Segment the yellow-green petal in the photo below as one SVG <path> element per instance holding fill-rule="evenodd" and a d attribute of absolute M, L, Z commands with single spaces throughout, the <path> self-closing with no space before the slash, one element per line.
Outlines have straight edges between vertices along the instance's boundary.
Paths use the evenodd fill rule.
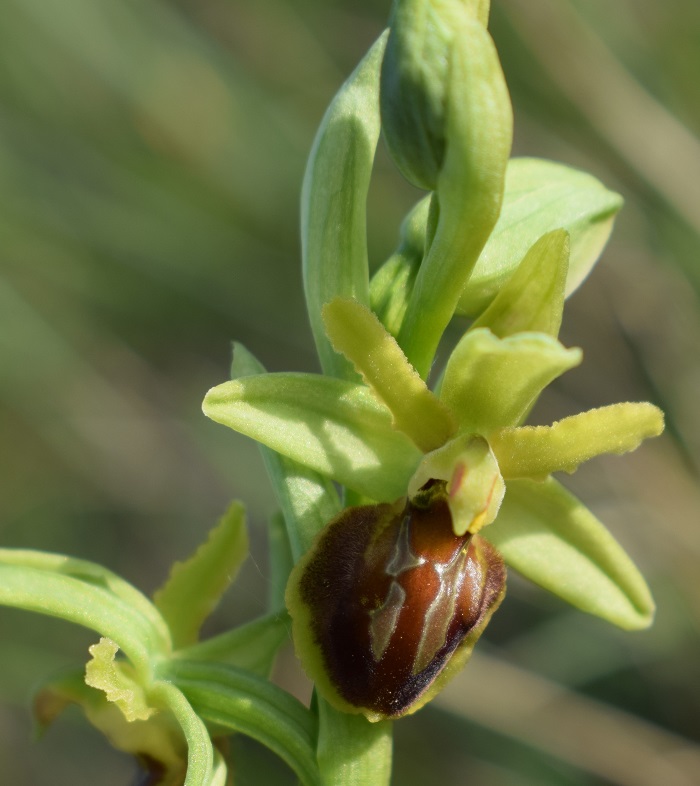
<path fill-rule="evenodd" d="M 149 705 L 146 692 L 134 674 L 133 667 L 126 661 L 116 662 L 115 657 L 119 647 L 112 639 L 102 637 L 98 643 L 88 647 L 92 659 L 86 664 L 85 680 L 86 684 L 105 693 L 107 700 L 118 706 L 127 721 L 146 720 L 158 710 Z"/>
<path fill-rule="evenodd" d="M 636 449 L 643 440 L 661 434 L 664 427 L 664 419 L 662 411 L 650 403 L 620 403 L 592 410 L 563 419 L 550 426 L 511 428 L 502 429 L 491 436 L 490 442 L 505 478 L 520 478 L 543 479 L 553 472 L 559 471 L 574 472 L 581 463 L 603 453 L 621 454 Z"/>
<path fill-rule="evenodd" d="M 234 580 L 242 563 L 247 557 L 249 544 L 245 521 L 244 507 L 235 501 L 211 531 L 206 541 L 185 561 L 174 563 L 166 583 L 154 593 L 154 603 L 168 623 L 175 649 L 196 643 L 201 625 L 213 611 L 225 591 Z"/>
<path fill-rule="evenodd" d="M 352 299 L 336 298 L 323 308 L 323 317 L 327 334 L 334 348 L 345 355 L 378 397 L 392 413 L 395 428 L 404 433 L 425 453 L 433 450 L 446 442 L 456 429 L 449 412 L 440 402 L 409 362 L 394 338 L 369 309 Z"/>

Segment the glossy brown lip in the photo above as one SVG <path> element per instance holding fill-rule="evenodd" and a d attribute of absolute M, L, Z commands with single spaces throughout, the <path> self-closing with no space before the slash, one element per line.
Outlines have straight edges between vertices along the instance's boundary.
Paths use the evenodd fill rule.
<path fill-rule="evenodd" d="M 504 592 L 505 568 L 498 552 L 479 536 L 454 536 L 449 509 L 443 495 L 435 495 L 426 507 L 383 505 L 348 508 L 329 524 L 318 542 L 300 581 L 301 600 L 310 608 L 312 633 L 321 651 L 326 669 L 338 693 L 350 704 L 385 717 L 397 717 L 406 713 L 431 685 L 466 637 L 478 630 Z"/>

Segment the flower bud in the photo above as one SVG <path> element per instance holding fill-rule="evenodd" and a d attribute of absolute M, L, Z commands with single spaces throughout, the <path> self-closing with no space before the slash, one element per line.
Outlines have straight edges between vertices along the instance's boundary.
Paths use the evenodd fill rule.
<path fill-rule="evenodd" d="M 382 66 L 380 96 L 382 127 L 390 152 L 403 175 L 414 185 L 427 190 L 435 190 L 445 154 L 447 135 L 445 116 L 448 109 L 448 82 L 451 77 L 452 48 L 467 43 L 454 40 L 459 27 L 455 22 L 455 15 L 466 15 L 484 20 L 488 13 L 487 4 L 473 0 L 396 0 L 390 22 L 390 34 Z"/>
<path fill-rule="evenodd" d="M 295 645 L 303 664 L 325 698 L 341 710 L 365 714 L 372 721 L 410 714 L 426 703 L 467 660 L 474 645 L 505 592 L 505 566 L 498 552 L 478 535 L 455 536 L 443 484 L 436 483 L 433 492 L 422 494 L 420 506 L 411 502 L 347 508 L 327 526 L 308 555 L 294 568 L 286 598 L 293 619 Z"/>

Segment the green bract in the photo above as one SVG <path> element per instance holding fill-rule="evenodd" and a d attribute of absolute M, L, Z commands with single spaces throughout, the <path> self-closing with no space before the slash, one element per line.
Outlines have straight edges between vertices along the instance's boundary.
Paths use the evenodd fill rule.
<path fill-rule="evenodd" d="M 36 552 L 0 550 L 0 603 L 63 618 L 99 633 L 84 675 L 73 672 L 46 685 L 36 696 L 36 717 L 45 726 L 69 703 L 76 703 L 115 746 L 140 758 L 157 786 L 225 786 L 230 775 L 215 739 L 236 732 L 246 733 L 280 755 L 305 786 L 387 786 L 391 773 L 391 721 L 424 706 L 462 667 L 505 594 L 506 564 L 582 610 L 632 630 L 651 624 L 655 606 L 644 579 L 603 524 L 552 477 L 603 453 L 623 454 L 663 430 L 663 414 L 650 403 L 618 403 L 569 416 L 549 426 L 523 425 L 545 386 L 583 360 L 581 350 L 563 347 L 558 338 L 566 296 L 587 276 L 606 242 L 622 200 L 594 178 L 559 164 L 529 158 L 511 159 L 512 121 L 510 101 L 494 44 L 487 30 L 489 0 L 395 0 L 390 24 L 331 102 L 316 135 L 303 183 L 301 215 L 302 271 L 309 318 L 322 374 L 271 373 L 244 347 L 235 344 L 230 379 L 206 393 L 204 414 L 258 441 L 279 509 L 270 522 L 271 575 L 266 615 L 202 642 L 198 632 L 248 554 L 243 506 L 234 503 L 194 555 L 176 566 L 152 601 L 108 570 L 84 561 Z M 399 171 L 425 193 L 401 223 L 398 248 L 370 279 L 366 232 L 367 194 L 380 132 Z M 310 710 L 267 680 L 289 622 L 290 616 L 296 650 L 318 691 Z M 429 385 L 442 336 L 455 315 L 471 318 Z"/>

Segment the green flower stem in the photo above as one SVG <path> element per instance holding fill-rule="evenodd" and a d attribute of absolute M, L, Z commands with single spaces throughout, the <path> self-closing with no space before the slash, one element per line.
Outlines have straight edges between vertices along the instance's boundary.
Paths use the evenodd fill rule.
<path fill-rule="evenodd" d="M 336 297 L 323 308 L 323 317 L 327 334 L 335 350 L 344 354 L 379 398 L 392 413 L 395 428 L 404 433 L 424 452 L 430 452 L 445 443 L 456 430 L 449 412 L 434 395 L 409 363 L 396 341 L 371 311 L 355 301 Z"/>
<path fill-rule="evenodd" d="M 255 739 L 279 755 L 294 771 L 305 786 L 323 786 L 316 761 L 315 746 L 317 730 L 314 716 L 299 702 L 289 694 L 265 680 L 244 671 L 218 664 L 174 660 L 162 666 L 161 674 L 163 678 L 171 680 L 185 695 L 201 718 L 219 728 L 231 732 L 241 732 Z"/>
<path fill-rule="evenodd" d="M 391 776 L 392 754 L 392 721 L 369 722 L 363 715 L 352 715 L 338 711 L 319 696 L 318 701 L 320 723 L 319 727 L 318 762 L 324 786 L 388 786 Z"/>
<path fill-rule="evenodd" d="M 506 479 L 513 478 L 529 478 L 541 481 L 554 471 L 574 472 L 580 464 L 600 454 L 611 453 L 619 455 L 637 448 L 643 440 L 660 435 L 664 427 L 663 413 L 654 405 L 645 403 L 622 403 L 599 408 L 568 417 L 549 426 L 524 427 L 503 429 L 492 435 L 490 441 L 503 475 Z"/>
<path fill-rule="evenodd" d="M 269 575 L 267 606 L 269 612 L 285 617 L 285 591 L 289 575 L 294 565 L 294 560 L 290 544 L 285 517 L 282 511 L 277 511 L 270 518 L 268 528 Z"/>
<path fill-rule="evenodd" d="M 394 337 L 398 336 L 418 270 L 423 259 L 425 251 L 430 206 L 432 194 L 420 200 L 409 213 L 402 222 L 398 248 L 375 273 L 370 282 L 370 301 L 371 309 Z"/>
<path fill-rule="evenodd" d="M 351 378 L 355 376 L 350 364 L 332 349 L 325 334 L 321 314 L 323 305 L 337 295 L 352 297 L 365 304 L 369 304 L 369 282 L 366 228 L 366 201 L 375 152 L 380 130 L 379 101 L 379 73 L 386 42 L 385 34 L 377 41 L 334 99 L 323 118 L 310 155 L 302 191 L 301 229 L 303 276 L 308 313 L 322 368 L 328 375 Z"/>
<path fill-rule="evenodd" d="M 453 315 L 463 289 L 499 215 L 512 136 L 512 113 L 507 89 L 494 44 L 484 27 L 466 14 L 456 15 L 455 43 L 451 50 L 449 83 L 446 95 L 446 152 L 436 191 L 439 212 L 437 231 L 418 273 L 398 340 L 409 360 L 423 378 L 427 377 L 441 336 Z"/>

